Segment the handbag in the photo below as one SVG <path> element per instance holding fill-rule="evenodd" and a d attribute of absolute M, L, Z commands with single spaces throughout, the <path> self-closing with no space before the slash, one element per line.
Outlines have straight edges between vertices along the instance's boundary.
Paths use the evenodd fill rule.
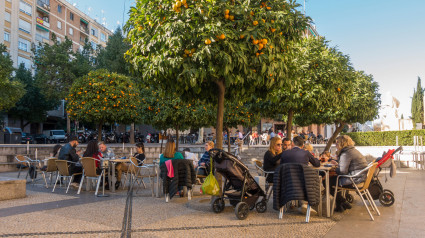
<path fill-rule="evenodd" d="M 204 182 L 201 187 L 202 193 L 216 196 L 220 195 L 220 189 L 219 184 L 212 172 L 212 158 L 210 158 L 210 172 L 208 176 L 206 177 Z"/>

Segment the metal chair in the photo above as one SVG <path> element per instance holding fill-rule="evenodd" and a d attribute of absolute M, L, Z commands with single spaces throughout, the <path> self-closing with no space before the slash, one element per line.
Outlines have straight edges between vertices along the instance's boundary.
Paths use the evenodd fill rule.
<path fill-rule="evenodd" d="M 46 177 L 46 173 L 49 173 L 49 176 L 50 184 L 51 186 L 53 174 L 57 174 L 58 170 L 57 165 L 56 167 L 56 162 L 57 158 L 53 157 L 52 157 L 45 160 L 47 165 L 46 170 L 42 171 L 44 170 L 40 171 L 43 173 L 44 178 Z M 47 187 L 48 189 L 48 184 L 45 178 L 46 189 Z"/>
<path fill-rule="evenodd" d="M 372 221 L 374 221 L 374 218 L 364 198 L 365 196 L 371 206 L 371 207 L 378 215 L 379 217 L 380 213 L 368 189 L 371 181 L 373 177 L 375 171 L 378 164 L 376 161 L 375 163 L 371 163 L 365 168 L 356 174 L 354 175 L 339 175 L 337 178 L 336 182 L 337 186 L 336 185 L 333 203 L 331 211 L 333 215 L 333 213 L 335 206 L 336 198 L 338 190 L 343 191 L 352 191 L 357 192 L 366 208 L 369 214 Z M 347 188 L 338 186 L 338 182 L 340 178 L 349 178 L 352 183 L 353 188 Z M 354 182 L 353 178 L 358 177 L 362 175 L 367 172 L 367 176 L 365 182 L 358 184 Z"/>
<path fill-rule="evenodd" d="M 95 192 L 95 196 L 97 196 L 100 183 L 103 174 L 103 170 L 100 174 L 97 174 L 96 167 L 96 159 L 91 157 L 84 157 L 81 159 L 81 163 L 83 167 L 83 175 L 80 182 L 79 188 L 77 194 L 80 194 L 81 189 L 84 179 L 84 178 L 93 180 L 97 180 L 96 190 Z"/>
<path fill-rule="evenodd" d="M 19 165 L 19 170 L 17 178 L 19 178 L 22 168 L 29 168 L 30 164 L 29 166 L 29 158 L 26 156 L 21 155 L 17 155 L 16 154 L 15 159 L 17 162 L 18 167 Z M 26 176 L 27 179 L 29 173 L 29 169 Z"/>
<path fill-rule="evenodd" d="M 74 162 L 72 162 L 64 160 L 56 160 L 56 165 L 58 169 L 58 175 L 54 186 L 52 192 L 54 192 L 57 184 L 61 178 L 66 179 L 64 180 L 69 179 L 69 182 L 67 186 L 66 193 L 68 192 L 70 184 L 71 184 L 73 180 L 75 175 L 78 175 L 82 173 L 75 173 L 71 175 L 70 176 L 69 169 L 69 164 Z"/>
<path fill-rule="evenodd" d="M 266 188 L 267 190 L 266 193 L 268 197 L 267 198 L 268 200 L 272 193 L 272 191 L 273 183 L 268 183 L 267 178 L 274 175 L 274 171 L 265 171 L 263 168 L 263 164 L 260 160 L 256 159 L 252 158 L 254 159 L 251 159 L 251 162 L 255 167 L 258 174 L 258 176 L 264 176 L 266 179 Z"/>
<path fill-rule="evenodd" d="M 132 186 L 136 183 L 140 186 L 139 187 L 136 191 L 136 194 L 143 183 L 143 187 L 146 188 L 146 185 L 144 181 L 143 182 L 144 178 L 149 178 L 151 184 L 152 196 L 153 198 L 154 196 L 154 176 L 156 176 L 155 166 L 142 165 L 138 165 L 138 160 L 134 157 L 130 157 L 130 165 L 129 170 L 131 177 L 132 184 L 129 185 Z"/>

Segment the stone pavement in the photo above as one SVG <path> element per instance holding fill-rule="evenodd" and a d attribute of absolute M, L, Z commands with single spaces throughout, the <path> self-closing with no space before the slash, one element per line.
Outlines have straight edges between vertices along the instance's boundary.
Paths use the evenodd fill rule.
<path fill-rule="evenodd" d="M 240 221 L 235 217 L 233 208 L 228 204 L 222 213 L 216 214 L 212 212 L 208 196 L 202 196 L 198 193 L 200 186 L 195 186 L 195 196 L 190 202 L 185 198 L 174 198 L 167 204 L 163 198 L 152 198 L 149 187 L 140 191 L 133 199 L 132 237 L 215 237 L 219 236 L 234 237 L 369 237 L 422 237 L 425 230 L 423 219 L 424 206 L 422 201 L 425 194 L 424 172 L 411 169 L 401 169 L 395 178 L 389 179 L 387 183 L 383 183 L 385 188 L 392 189 L 396 197 L 396 203 L 391 207 L 382 207 L 378 201 L 378 206 L 381 212 L 381 217 L 375 216 L 375 222 L 370 221 L 369 217 L 364 207 L 359 204 L 360 198 L 355 196 L 356 205 L 352 209 L 342 214 L 338 213 L 331 219 L 316 216 L 312 216 L 309 224 L 304 223 L 305 216 L 294 212 L 286 214 L 282 220 L 278 220 L 278 212 L 272 209 L 272 201 L 269 202 L 268 211 L 262 214 L 252 211 L 246 220 Z M 40 181 L 36 184 L 27 184 L 27 197 L 22 199 L 0 201 L 0 237 L 117 237 L 121 236 L 121 230 L 126 198 L 126 191 L 122 190 L 108 197 L 95 197 L 93 191 L 85 191 L 78 196 L 73 188 L 67 195 L 63 186 L 51 194 L 51 188 L 45 189 Z M 0 176 L 16 177 L 16 173 L 0 173 Z"/>

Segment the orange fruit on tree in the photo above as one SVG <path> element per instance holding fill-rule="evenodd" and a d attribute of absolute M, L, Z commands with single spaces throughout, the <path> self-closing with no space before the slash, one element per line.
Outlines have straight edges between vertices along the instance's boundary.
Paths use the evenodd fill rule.
<path fill-rule="evenodd" d="M 268 43 L 267 39 L 263 39 L 261 40 L 262 44 L 266 45 Z"/>
<path fill-rule="evenodd" d="M 196 51 L 195 48 L 192 48 L 191 51 L 191 53 L 194 53 Z"/>
<path fill-rule="evenodd" d="M 176 5 L 178 8 L 181 7 L 182 3 L 183 2 L 177 1 L 176 0 Z"/>
<path fill-rule="evenodd" d="M 271 28 L 271 32 L 275 32 L 277 30 L 275 28 Z"/>
<path fill-rule="evenodd" d="M 207 45 L 211 44 L 211 40 L 210 39 L 206 39 L 205 42 L 206 46 Z"/>
<path fill-rule="evenodd" d="M 229 19 L 233 21 L 234 20 L 234 16 L 232 14 L 231 16 L 230 14 Z"/>
<path fill-rule="evenodd" d="M 240 39 L 244 39 L 245 36 L 244 35 L 240 35 Z"/>
<path fill-rule="evenodd" d="M 339 88 L 337 88 L 338 92 L 340 92 L 342 90 Z"/>
<path fill-rule="evenodd" d="M 225 15 L 229 15 L 229 12 L 231 12 L 227 9 L 224 11 Z"/>
<path fill-rule="evenodd" d="M 189 54 L 190 52 L 190 51 L 186 49 L 184 50 L 185 54 Z"/>
<path fill-rule="evenodd" d="M 185 0 L 180 1 L 183 3 L 181 4 L 187 4 L 187 1 Z"/>
<path fill-rule="evenodd" d="M 276 21 L 272 20 L 271 19 L 271 23 L 274 23 Z"/>
<path fill-rule="evenodd" d="M 229 19 L 229 15 L 225 15 L 225 19 Z"/>
<path fill-rule="evenodd" d="M 253 21 L 253 25 L 255 26 L 258 25 L 258 21 Z"/>
<path fill-rule="evenodd" d="M 225 39 L 225 35 L 223 34 L 221 34 L 219 38 L 222 40 L 224 40 Z"/>
<path fill-rule="evenodd" d="M 264 45 L 260 43 L 257 45 L 259 46 L 259 50 L 263 49 Z"/>
<path fill-rule="evenodd" d="M 265 19 L 261 19 L 263 23 L 265 23 Z"/>
<path fill-rule="evenodd" d="M 260 55 L 257 51 L 256 56 L 258 57 Z M 255 72 L 255 71 L 254 70 L 254 72 Z"/>
<path fill-rule="evenodd" d="M 138 28 L 138 31 L 142 31 L 143 29 L 142 25 L 141 27 L 140 25 Z"/>
<path fill-rule="evenodd" d="M 257 45 L 259 41 L 257 40 L 253 40 L 253 44 L 256 45 Z"/>
<path fill-rule="evenodd" d="M 188 53 L 190 54 L 187 56 L 192 57 L 192 53 Z"/>
<path fill-rule="evenodd" d="M 254 16 L 254 12 L 252 10 L 250 13 L 251 16 Z"/>

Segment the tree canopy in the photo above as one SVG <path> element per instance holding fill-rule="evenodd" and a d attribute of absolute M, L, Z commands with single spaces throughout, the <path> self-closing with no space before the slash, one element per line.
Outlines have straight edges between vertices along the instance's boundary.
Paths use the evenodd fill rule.
<path fill-rule="evenodd" d="M 174 92 L 185 99 L 199 98 L 217 104 L 217 144 L 221 149 L 223 124 L 224 99 L 242 101 L 247 96 L 254 94 L 264 94 L 266 90 L 274 85 L 284 86 L 290 80 L 274 74 L 277 68 L 285 68 L 285 56 L 284 52 L 288 47 L 288 41 L 299 40 L 308 23 L 308 19 L 296 9 L 297 5 L 293 1 L 285 2 L 274 0 L 266 2 L 258 1 L 187 1 L 139 0 L 130 11 L 130 17 L 125 27 L 129 41 L 132 46 L 126 53 L 127 58 L 136 70 L 142 73 L 143 78 L 146 82 L 157 85 L 168 92 Z"/>
<path fill-rule="evenodd" d="M 422 87 L 421 86 L 421 79 L 419 76 L 418 79 L 416 90 L 414 90 L 414 93 L 412 98 L 411 111 L 412 116 L 414 123 L 424 123 L 424 105 L 423 101 L 424 95 L 424 91 Z"/>

